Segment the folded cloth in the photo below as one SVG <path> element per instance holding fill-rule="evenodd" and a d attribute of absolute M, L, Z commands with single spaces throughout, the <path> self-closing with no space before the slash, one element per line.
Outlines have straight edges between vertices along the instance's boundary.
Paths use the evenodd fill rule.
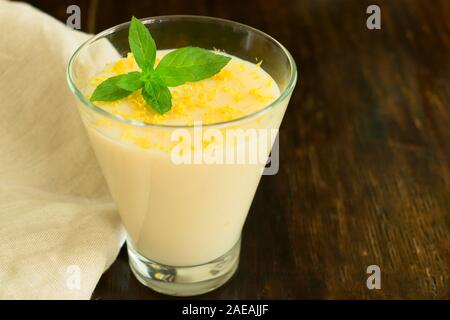
<path fill-rule="evenodd" d="M 0 254 L 0 299 L 89 299 L 101 275 L 115 259 L 124 240 L 124 232 L 76 109 L 76 102 L 66 84 L 65 71 L 70 56 L 88 35 L 70 29 L 58 21 L 26 4 L 0 0 Z"/>

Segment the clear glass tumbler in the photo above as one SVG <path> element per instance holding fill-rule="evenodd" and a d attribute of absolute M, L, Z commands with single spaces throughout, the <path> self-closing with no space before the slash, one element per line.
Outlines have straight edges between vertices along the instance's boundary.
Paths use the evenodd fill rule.
<path fill-rule="evenodd" d="M 278 84 L 281 94 L 274 102 L 259 111 L 231 121 L 204 125 L 180 126 L 143 123 L 109 113 L 89 101 L 84 93 L 91 79 L 109 63 L 127 55 L 130 50 L 128 43 L 129 23 L 121 24 L 98 34 L 83 44 L 73 55 L 68 66 L 67 77 L 69 85 L 79 102 L 79 111 L 109 188 L 127 232 L 127 244 L 131 269 L 141 283 L 159 292 L 171 295 L 184 296 L 195 295 L 210 291 L 224 284 L 235 272 L 239 263 L 241 231 L 274 140 L 271 135 L 267 147 L 261 147 L 263 161 L 249 161 L 176 163 L 173 156 L 174 147 L 180 140 L 180 135 L 200 136 L 203 143 L 204 133 L 213 129 L 215 134 L 226 134 L 231 130 L 251 130 L 259 132 L 278 129 L 296 82 L 296 67 L 291 55 L 280 43 L 263 32 L 242 24 L 217 18 L 194 16 L 160 16 L 141 20 L 148 27 L 159 49 L 170 49 L 189 46 L 223 50 L 227 53 L 251 62 L 263 61 L 262 67 Z M 257 151 L 251 149 L 249 139 L 244 139 L 240 147 L 252 154 Z M 225 155 L 235 151 L 236 143 L 220 147 Z M 196 152 L 208 152 L 204 149 Z"/>

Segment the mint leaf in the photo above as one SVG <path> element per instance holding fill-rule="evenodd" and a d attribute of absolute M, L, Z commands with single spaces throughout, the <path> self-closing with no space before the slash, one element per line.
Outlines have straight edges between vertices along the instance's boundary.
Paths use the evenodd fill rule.
<path fill-rule="evenodd" d="M 141 79 L 141 73 L 139 72 L 131 72 L 124 75 L 118 80 L 117 85 L 118 87 L 128 91 L 135 91 L 143 87 L 144 83 Z"/>
<path fill-rule="evenodd" d="M 118 75 L 120 76 L 115 76 L 107 79 L 100 84 L 94 91 L 90 99 L 92 101 L 113 101 L 121 99 L 131 94 L 133 91 L 126 90 L 117 86 L 117 84 L 125 75 Z"/>
<path fill-rule="evenodd" d="M 153 78 L 148 80 L 145 84 L 143 91 L 142 89 L 142 94 L 146 102 L 156 111 L 161 114 L 163 114 L 171 109 L 172 105 L 171 94 L 168 87 L 157 81 L 157 80 Z"/>
<path fill-rule="evenodd" d="M 192 82 L 202 80 L 210 77 L 219 72 L 232 58 L 223 55 L 217 54 L 205 49 L 194 47 L 186 47 L 169 52 L 161 61 L 156 68 L 156 72 L 159 77 L 166 86 L 176 86 L 181 85 L 187 82 Z"/>
<path fill-rule="evenodd" d="M 199 81 L 210 77 L 219 72 L 232 58 L 214 53 L 208 50 L 195 47 L 186 47 L 169 52 L 161 61 L 155 71 L 154 66 L 156 58 L 156 45 L 149 31 L 143 23 L 133 16 L 130 25 L 128 39 L 130 48 L 136 62 L 143 72 L 133 72 L 109 78 L 100 84 L 94 91 L 90 99 L 92 101 L 115 101 L 126 97 L 133 92 L 142 88 L 142 95 L 149 106 L 162 115 L 172 108 L 172 99 L 169 87 L 181 85 L 187 82 Z"/>
<path fill-rule="evenodd" d="M 130 48 L 137 63 L 142 70 L 153 69 L 155 61 L 156 55 L 156 45 L 149 31 L 141 21 L 133 16 L 131 22 L 129 30 L 129 35 L 128 39 Z"/>

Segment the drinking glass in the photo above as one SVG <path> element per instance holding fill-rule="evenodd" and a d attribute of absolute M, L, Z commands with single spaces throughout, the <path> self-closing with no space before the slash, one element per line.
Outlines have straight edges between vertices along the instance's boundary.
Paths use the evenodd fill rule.
<path fill-rule="evenodd" d="M 130 51 L 128 40 L 129 23 L 124 23 L 99 33 L 79 47 L 70 60 L 67 71 L 68 86 L 77 98 L 79 112 L 112 196 L 127 232 L 127 244 L 130 266 L 137 279 L 145 285 L 161 293 L 180 296 L 197 295 L 219 287 L 232 277 L 238 267 L 242 229 L 274 140 L 271 134 L 265 147 L 261 147 L 263 161 L 245 161 L 176 163 L 173 149 L 180 143 L 182 135 L 198 136 L 200 132 L 212 131 L 225 135 L 231 130 L 276 131 L 280 125 L 297 78 L 296 67 L 291 55 L 280 43 L 265 33 L 240 23 L 211 17 L 177 15 L 146 18 L 141 20 L 151 32 L 159 50 L 191 46 L 220 50 L 226 53 L 251 62 L 263 61 L 261 66 L 276 82 L 281 92 L 280 96 L 267 106 L 251 114 L 229 121 L 208 124 L 174 125 L 146 123 L 128 119 L 108 112 L 90 101 L 85 92 L 91 79 L 104 69 L 105 65 L 127 55 Z M 222 155 L 228 156 L 235 151 L 236 143 L 221 145 Z M 251 155 L 257 153 L 247 138 L 239 147 Z M 193 153 L 200 156 L 208 151 L 204 149 Z M 204 143 L 204 137 L 200 133 L 200 141 Z"/>

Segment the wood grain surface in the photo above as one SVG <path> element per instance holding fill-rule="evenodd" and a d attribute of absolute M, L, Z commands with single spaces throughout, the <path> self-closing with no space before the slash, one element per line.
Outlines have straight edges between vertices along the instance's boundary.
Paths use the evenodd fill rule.
<path fill-rule="evenodd" d="M 242 299 L 445 299 L 449 299 L 450 122 L 450 1 L 415 0 L 391 1 L 327 0 L 285 1 L 265 0 L 251 1 L 205 0 L 177 1 L 173 0 L 149 1 L 55 1 L 28 1 L 64 22 L 67 18 L 66 8 L 70 3 L 81 6 L 83 31 L 97 32 L 130 19 L 131 15 L 143 17 L 167 14 L 195 14 L 221 17 L 242 22 L 267 32 L 286 46 L 294 56 L 299 70 L 299 79 L 280 131 L 280 172 L 276 175 L 262 178 L 243 232 L 242 253 L 239 270 L 232 280 L 221 288 L 199 298 Z M 93 299 L 156 299 L 167 298 L 140 285 L 128 267 L 126 250 L 122 249 L 118 259 L 102 277 L 93 295 Z M 366 25 L 366 7 L 375 3 L 381 7 L 381 30 L 367 30 Z M 366 267 L 373 264 L 381 267 L 381 290 L 369 290 L 366 286 Z"/>

